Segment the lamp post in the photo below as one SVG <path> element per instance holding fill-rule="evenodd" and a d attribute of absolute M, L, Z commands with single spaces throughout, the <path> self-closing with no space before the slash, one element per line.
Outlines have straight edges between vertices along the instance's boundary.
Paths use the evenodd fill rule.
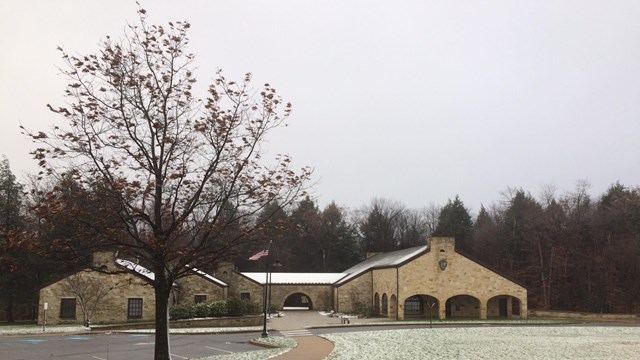
<path fill-rule="evenodd" d="M 427 306 L 429 306 L 430 320 L 430 328 L 432 328 L 432 311 L 434 307 L 437 303 L 434 301 L 430 300 L 427 302 Z"/>
<path fill-rule="evenodd" d="M 269 336 L 267 329 L 267 320 L 268 308 L 270 304 L 271 290 L 271 274 L 269 265 L 268 254 L 267 256 L 267 269 L 263 305 L 264 303 L 263 326 L 263 331 L 261 335 L 262 338 L 265 338 Z M 278 268 L 283 266 L 277 258 L 272 266 Z"/>
<path fill-rule="evenodd" d="M 267 262 L 266 267 L 266 276 L 264 289 L 263 296 L 263 330 L 261 336 L 263 338 L 265 338 L 269 336 L 267 330 L 267 300 L 268 296 L 269 276 L 269 257 L 267 253 L 266 262 Z"/>
<path fill-rule="evenodd" d="M 272 294 L 272 283 L 273 285 L 272 277 L 273 271 L 278 269 L 279 268 L 283 266 L 280 262 L 277 258 L 271 266 L 276 269 L 272 270 L 269 274 L 269 282 L 268 298 L 267 309 L 270 315 L 271 304 Z"/>

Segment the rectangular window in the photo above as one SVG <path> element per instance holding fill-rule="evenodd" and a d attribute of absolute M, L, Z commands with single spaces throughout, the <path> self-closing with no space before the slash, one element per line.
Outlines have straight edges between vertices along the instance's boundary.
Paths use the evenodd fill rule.
<path fill-rule="evenodd" d="M 137 319 L 142 318 L 143 303 L 143 299 L 141 298 L 129 298 L 128 301 L 128 318 L 133 319 Z"/>
<path fill-rule="evenodd" d="M 206 302 L 206 295 L 195 295 L 194 299 L 194 303 L 197 304 L 201 303 Z"/>
<path fill-rule="evenodd" d="M 61 299 L 60 314 L 60 318 L 63 319 L 76 319 L 76 299 L 74 298 L 68 298 L 64 299 Z"/>
<path fill-rule="evenodd" d="M 248 292 L 242 292 L 240 295 L 240 299 L 243 300 L 250 301 L 251 299 L 250 293 Z"/>

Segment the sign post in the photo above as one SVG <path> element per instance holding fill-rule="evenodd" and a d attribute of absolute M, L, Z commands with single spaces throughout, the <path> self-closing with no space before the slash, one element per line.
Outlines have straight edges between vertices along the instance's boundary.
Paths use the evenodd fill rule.
<path fill-rule="evenodd" d="M 46 316 L 48 308 L 48 302 L 45 302 L 43 306 L 43 332 L 45 332 L 46 324 Z"/>

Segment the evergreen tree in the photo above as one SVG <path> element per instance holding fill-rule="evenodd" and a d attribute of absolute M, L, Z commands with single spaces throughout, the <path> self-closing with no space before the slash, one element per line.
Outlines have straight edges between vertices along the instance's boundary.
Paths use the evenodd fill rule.
<path fill-rule="evenodd" d="M 453 201 L 449 199 L 446 205 L 442 208 L 439 216 L 438 225 L 433 235 L 436 236 L 441 236 L 454 237 L 456 242 L 456 249 L 468 253 L 471 247 L 469 242 L 473 228 L 473 223 L 467 209 L 457 195 Z"/>

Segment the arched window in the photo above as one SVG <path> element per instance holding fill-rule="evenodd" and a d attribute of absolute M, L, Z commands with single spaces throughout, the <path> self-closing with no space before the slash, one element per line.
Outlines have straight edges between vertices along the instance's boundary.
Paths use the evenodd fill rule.
<path fill-rule="evenodd" d="M 388 315 L 388 299 L 386 293 L 382 295 L 382 306 L 381 311 L 382 315 Z"/>

